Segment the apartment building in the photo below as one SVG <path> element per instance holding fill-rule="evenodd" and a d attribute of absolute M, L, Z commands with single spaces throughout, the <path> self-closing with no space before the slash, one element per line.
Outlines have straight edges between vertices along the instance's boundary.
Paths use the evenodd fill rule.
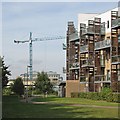
<path fill-rule="evenodd" d="M 61 77 L 61 75 L 56 72 L 50 71 L 48 72 L 46 72 L 48 76 L 48 78 L 49 78 L 51 83 L 55 86 L 57 87 L 58 90 L 58 86 L 59 82 L 63 81 L 63 77 Z M 22 74 L 19 76 L 23 79 L 23 83 L 26 87 L 27 83 L 29 85 L 34 85 L 37 78 L 38 72 L 37 71 L 33 71 L 33 80 L 29 80 L 29 75 L 28 78 L 28 82 L 27 79 L 27 73 Z"/>
<path fill-rule="evenodd" d="M 118 92 L 118 81 L 120 81 L 120 39 L 119 41 L 120 35 L 120 21 L 118 13 L 118 8 L 116 8 L 105 12 L 101 14 L 79 14 L 78 17 L 78 32 L 76 29 L 73 22 L 68 22 L 67 36 L 66 45 L 67 45 L 66 50 L 66 81 L 66 96 L 70 98 L 71 92 L 100 92 L 103 87 L 106 86 L 111 87 L 114 92 Z"/>

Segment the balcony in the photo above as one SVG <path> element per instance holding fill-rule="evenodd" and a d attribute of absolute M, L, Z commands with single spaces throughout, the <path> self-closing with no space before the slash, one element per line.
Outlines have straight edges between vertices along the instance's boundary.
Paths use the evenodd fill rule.
<path fill-rule="evenodd" d="M 86 28 L 82 28 L 81 33 L 81 35 L 90 34 L 94 34 L 95 32 L 94 31 L 94 27 L 88 27 Z"/>
<path fill-rule="evenodd" d="M 88 60 L 84 60 L 81 67 L 94 67 L 94 61 L 91 59 L 86 59 Z"/>
<path fill-rule="evenodd" d="M 104 75 L 95 75 L 95 82 L 110 82 L 110 77 L 108 77 Z"/>
<path fill-rule="evenodd" d="M 69 36 L 69 40 L 70 42 L 74 41 L 79 40 L 78 33 L 76 32 L 70 35 Z"/>
<path fill-rule="evenodd" d="M 80 82 L 88 82 L 86 80 L 86 76 L 80 76 Z"/>
<path fill-rule="evenodd" d="M 80 46 L 80 53 L 88 52 L 88 45 L 83 45 L 85 46 Z"/>
<path fill-rule="evenodd" d="M 105 28 L 101 28 L 101 35 L 105 35 Z"/>
<path fill-rule="evenodd" d="M 71 64 L 70 69 L 71 70 L 79 69 L 79 62 L 74 62 L 76 63 Z"/>
<path fill-rule="evenodd" d="M 104 41 L 96 42 L 95 45 L 95 50 L 98 50 L 111 47 L 111 40 L 102 40 Z"/>
<path fill-rule="evenodd" d="M 120 64 L 120 55 L 114 55 L 116 56 L 112 56 L 112 64 Z"/>
<path fill-rule="evenodd" d="M 113 20 L 112 21 L 112 28 L 116 28 L 120 27 L 120 18 Z"/>
<path fill-rule="evenodd" d="M 101 32 L 100 30 L 101 34 L 101 35 L 105 35 L 105 22 L 101 23 Z"/>

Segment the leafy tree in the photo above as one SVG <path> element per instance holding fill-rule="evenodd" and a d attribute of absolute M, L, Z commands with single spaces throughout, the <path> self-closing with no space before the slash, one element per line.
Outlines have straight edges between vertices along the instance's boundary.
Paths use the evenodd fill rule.
<path fill-rule="evenodd" d="M 39 73 L 38 71 L 37 79 L 35 83 L 35 87 L 38 89 L 45 95 L 47 93 L 45 92 L 50 93 L 53 91 L 53 85 L 51 83 L 49 78 L 48 77 L 47 73 L 43 72 Z"/>
<path fill-rule="evenodd" d="M 21 96 L 23 93 L 24 95 L 24 86 L 21 78 L 20 77 L 16 79 L 13 85 L 12 90 L 14 92 L 18 95 Z"/>
<path fill-rule="evenodd" d="M 9 66 L 6 66 L 4 62 L 4 56 L 2 59 L 0 56 L 0 78 L 2 78 L 2 88 L 6 86 L 8 82 L 8 76 L 12 75 L 11 74 L 9 70 L 8 71 Z"/>

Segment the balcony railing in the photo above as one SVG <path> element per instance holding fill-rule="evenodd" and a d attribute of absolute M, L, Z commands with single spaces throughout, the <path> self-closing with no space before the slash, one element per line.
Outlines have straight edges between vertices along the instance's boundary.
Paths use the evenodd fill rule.
<path fill-rule="evenodd" d="M 116 64 L 120 63 L 120 55 L 114 55 L 116 56 L 112 56 L 112 64 Z"/>
<path fill-rule="evenodd" d="M 86 76 L 80 76 L 80 82 L 86 82 Z"/>
<path fill-rule="evenodd" d="M 95 75 L 95 81 L 101 81 L 99 82 L 104 81 L 110 81 L 110 77 L 108 77 L 104 75 Z"/>
<path fill-rule="evenodd" d="M 113 20 L 112 21 L 112 28 L 115 28 L 120 27 L 120 18 Z"/>
<path fill-rule="evenodd" d="M 94 65 L 94 61 L 91 59 L 86 59 L 88 60 L 84 60 L 81 67 L 93 66 Z"/>
<path fill-rule="evenodd" d="M 79 62 L 74 62 L 76 63 L 71 64 L 70 69 L 79 69 Z"/>
<path fill-rule="evenodd" d="M 82 35 L 87 34 L 94 34 L 95 30 L 94 32 L 94 27 L 89 27 L 85 28 L 82 28 L 82 32 L 81 30 L 82 34 L 81 32 Z"/>
<path fill-rule="evenodd" d="M 111 40 L 102 40 L 104 41 L 96 42 L 95 45 L 95 50 L 102 49 L 106 48 L 111 47 Z"/>
<path fill-rule="evenodd" d="M 69 36 L 69 41 L 74 41 L 79 39 L 78 34 L 77 32 L 74 33 Z"/>
<path fill-rule="evenodd" d="M 80 53 L 84 52 L 88 52 L 88 45 L 83 45 L 85 46 L 80 46 Z"/>

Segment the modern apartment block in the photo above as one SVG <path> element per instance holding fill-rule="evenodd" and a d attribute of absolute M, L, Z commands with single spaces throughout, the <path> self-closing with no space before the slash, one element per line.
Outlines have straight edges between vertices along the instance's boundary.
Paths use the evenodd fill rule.
<path fill-rule="evenodd" d="M 117 8 L 110 10 L 101 14 L 79 14 L 78 17 L 78 32 L 76 29 L 73 22 L 68 22 L 67 37 L 66 46 L 67 44 L 66 51 L 66 96 L 70 98 L 71 92 L 100 92 L 103 87 L 106 86 L 111 87 L 114 92 L 118 92 L 118 83 L 120 80 L 120 19 L 118 13 L 118 8 Z"/>

